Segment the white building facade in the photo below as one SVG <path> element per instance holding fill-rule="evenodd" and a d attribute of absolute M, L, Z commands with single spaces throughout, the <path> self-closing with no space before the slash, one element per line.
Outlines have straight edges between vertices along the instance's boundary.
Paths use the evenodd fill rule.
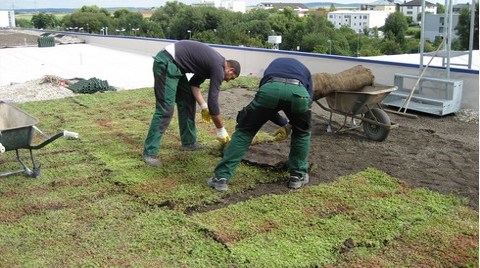
<path fill-rule="evenodd" d="M 16 27 L 15 20 L 15 14 L 13 10 L 9 11 L 4 10 L 0 10 L 0 28 L 12 28 Z"/>
<path fill-rule="evenodd" d="M 385 21 L 389 14 L 388 12 L 384 11 L 360 11 L 356 10 L 350 11 L 334 11 L 328 13 L 328 20 L 337 28 L 344 26 L 349 27 L 358 33 L 362 33 L 365 28 L 370 29 L 376 27 L 380 27 L 385 25 Z"/>
<path fill-rule="evenodd" d="M 424 39 L 429 41 L 434 42 L 437 36 L 443 37 L 446 32 L 448 28 L 447 18 L 445 18 L 445 14 L 425 14 L 424 37 Z M 458 38 L 455 29 L 458 24 L 459 18 L 459 14 L 452 14 L 452 39 Z"/>

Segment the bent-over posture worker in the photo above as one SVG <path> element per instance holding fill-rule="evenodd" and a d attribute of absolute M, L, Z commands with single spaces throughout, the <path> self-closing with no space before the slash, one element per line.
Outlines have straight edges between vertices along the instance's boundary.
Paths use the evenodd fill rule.
<path fill-rule="evenodd" d="M 253 100 L 237 114 L 237 124 L 231 140 L 225 149 L 223 157 L 214 169 L 214 177 L 208 180 L 207 185 L 219 191 L 226 191 L 235 170 L 247 151 L 254 137 L 261 127 L 269 120 L 281 126 L 275 133 L 277 138 L 285 140 L 292 131 L 288 167 L 290 175 L 289 180 L 289 187 L 295 189 L 301 187 L 309 182 L 307 159 L 310 145 L 311 109 L 313 86 L 310 71 L 298 60 L 290 58 L 278 58 L 271 62 L 265 71 L 260 83 L 260 87 Z M 280 116 L 279 111 L 284 111 L 289 121 Z"/>
<path fill-rule="evenodd" d="M 217 129 L 217 140 L 225 144 L 231 139 L 222 123 L 218 101 L 221 83 L 235 79 L 240 73 L 240 64 L 234 60 L 227 60 L 212 48 L 205 44 L 195 41 L 183 40 L 167 46 L 154 57 L 153 71 L 154 75 L 154 89 L 156 101 L 156 108 L 144 143 L 143 160 L 150 166 L 161 167 L 162 163 L 157 157 L 162 136 L 169 125 L 173 116 L 175 103 L 177 104 L 179 128 L 182 150 L 192 151 L 202 147 L 197 142 L 195 119 L 196 102 L 202 107 L 202 118 L 206 121 L 212 120 Z M 204 101 L 199 87 L 206 79 L 210 79 L 210 84 L 208 92 L 208 104 Z M 191 80 L 187 79 L 186 73 L 193 73 Z"/>

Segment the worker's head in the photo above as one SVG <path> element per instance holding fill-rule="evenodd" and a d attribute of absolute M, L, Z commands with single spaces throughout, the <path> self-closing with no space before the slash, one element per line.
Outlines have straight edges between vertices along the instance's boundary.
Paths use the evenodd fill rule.
<path fill-rule="evenodd" d="M 224 80 L 228 82 L 228 81 L 233 80 L 239 76 L 240 74 L 241 68 L 239 62 L 235 60 L 227 60 L 226 62 L 225 71 Z"/>

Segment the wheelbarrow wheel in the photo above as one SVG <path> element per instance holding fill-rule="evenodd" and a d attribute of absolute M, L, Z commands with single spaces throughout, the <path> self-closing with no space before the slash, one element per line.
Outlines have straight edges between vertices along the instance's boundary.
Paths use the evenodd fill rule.
<path fill-rule="evenodd" d="M 367 122 L 363 122 L 363 128 L 366 135 L 370 140 L 379 141 L 384 141 L 387 137 L 390 131 L 390 128 L 382 126 L 381 125 Z M 378 108 L 373 108 L 365 114 L 365 118 L 378 122 L 382 124 L 390 126 L 391 124 L 390 118 L 386 112 Z"/>

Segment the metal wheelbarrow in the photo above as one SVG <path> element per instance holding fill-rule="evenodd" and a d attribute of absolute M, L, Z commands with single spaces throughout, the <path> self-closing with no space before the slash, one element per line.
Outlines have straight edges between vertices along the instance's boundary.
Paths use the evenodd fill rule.
<path fill-rule="evenodd" d="M 53 136 L 50 137 L 34 126 L 40 121 L 37 118 L 33 117 L 16 107 L 0 101 L 0 155 L 8 151 L 15 150 L 17 159 L 24 169 L 22 169 L 4 172 L 0 172 L 0 177 L 2 177 L 23 172 L 28 176 L 32 178 L 38 178 L 40 175 L 41 165 L 37 165 L 34 158 L 33 150 L 40 149 L 57 139 L 64 136 L 76 139 L 78 138 L 78 133 L 67 131 L 62 131 Z M 33 166 L 30 170 L 20 156 L 19 149 L 29 149 L 31 161 Z M 37 131 L 48 139 L 37 145 L 30 145 L 35 131 Z"/>
<path fill-rule="evenodd" d="M 370 140 L 379 141 L 384 141 L 387 137 L 391 129 L 399 125 L 390 121 L 389 116 L 380 105 L 384 98 L 391 92 L 397 90 L 397 87 L 379 86 L 366 86 L 358 91 L 336 91 L 329 94 L 325 97 L 328 105 L 328 108 L 322 104 L 317 100 L 315 102 L 323 109 L 330 112 L 329 124 L 327 128 L 327 132 L 332 132 L 332 117 L 333 113 L 339 114 L 344 116 L 344 122 L 336 132 L 355 129 L 363 126 L 364 133 Z M 351 122 L 347 125 L 347 118 L 351 118 Z M 355 119 L 361 120 L 357 126 Z"/>

